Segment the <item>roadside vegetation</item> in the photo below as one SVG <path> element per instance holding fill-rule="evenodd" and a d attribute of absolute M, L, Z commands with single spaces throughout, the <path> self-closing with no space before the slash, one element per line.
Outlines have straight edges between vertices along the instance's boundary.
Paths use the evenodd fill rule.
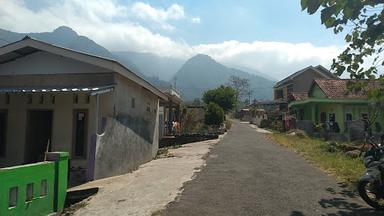
<path fill-rule="evenodd" d="M 306 159 L 313 163 L 321 169 L 330 174 L 336 177 L 347 184 L 354 189 L 355 185 L 359 178 L 364 172 L 365 168 L 361 157 L 346 154 L 346 152 L 352 148 L 352 144 L 339 143 L 332 141 L 328 142 L 321 139 L 311 138 L 303 134 L 299 133 L 295 135 L 289 135 L 281 133 L 274 133 L 268 135 L 272 140 L 281 145 L 289 148 L 303 156 Z"/>

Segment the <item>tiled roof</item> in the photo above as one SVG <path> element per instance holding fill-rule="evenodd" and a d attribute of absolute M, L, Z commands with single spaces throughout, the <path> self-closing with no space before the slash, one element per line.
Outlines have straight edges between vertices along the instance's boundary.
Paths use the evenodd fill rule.
<path fill-rule="evenodd" d="M 306 92 L 293 92 L 291 95 L 291 98 L 292 96 L 293 100 L 298 101 L 304 100 L 308 98 L 308 93 Z"/>
<path fill-rule="evenodd" d="M 363 99 L 367 98 L 367 93 L 366 89 L 371 89 L 379 87 L 379 82 L 377 81 L 369 81 L 367 88 L 360 91 L 351 91 L 347 89 L 348 82 L 352 82 L 351 80 L 343 79 L 315 79 L 314 81 L 320 88 L 323 91 L 327 98 L 334 99 Z"/>

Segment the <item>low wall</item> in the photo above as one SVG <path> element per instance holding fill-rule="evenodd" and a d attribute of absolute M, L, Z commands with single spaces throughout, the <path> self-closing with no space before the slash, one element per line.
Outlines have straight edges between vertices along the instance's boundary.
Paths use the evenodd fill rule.
<path fill-rule="evenodd" d="M 296 128 L 302 130 L 306 132 L 307 134 L 312 135 L 314 134 L 314 125 L 312 121 L 308 120 L 297 120 L 296 123 Z"/>
<path fill-rule="evenodd" d="M 105 132 L 97 137 L 95 164 L 94 179 L 98 179 L 127 173 L 136 169 L 142 164 L 152 160 L 156 155 L 158 148 L 158 136 L 153 137 L 155 138 L 144 137 L 127 126 L 120 121 L 112 118 L 107 118 L 105 128 Z"/>
<path fill-rule="evenodd" d="M 48 160 L 50 161 L 5 168 L 0 169 L 0 215 L 47 215 L 54 212 L 61 212 L 64 206 L 67 187 L 68 159 L 68 153 L 64 153 L 54 152 L 47 155 Z"/>

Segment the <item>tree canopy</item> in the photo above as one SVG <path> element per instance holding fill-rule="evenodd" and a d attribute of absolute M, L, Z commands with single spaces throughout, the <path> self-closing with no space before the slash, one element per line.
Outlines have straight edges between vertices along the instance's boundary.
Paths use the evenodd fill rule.
<path fill-rule="evenodd" d="M 205 123 L 208 125 L 220 125 L 224 120 L 224 111 L 220 106 L 213 102 L 210 102 L 207 107 L 206 113 L 205 116 Z"/>
<path fill-rule="evenodd" d="M 230 87 L 222 86 L 218 87 L 218 88 L 206 91 L 203 96 L 203 100 L 206 104 L 210 104 L 211 102 L 215 103 L 220 106 L 223 110 L 228 111 L 232 110 L 234 107 L 236 103 L 235 95 L 236 93 L 234 89 Z"/>
<path fill-rule="evenodd" d="M 378 75 L 378 67 L 384 65 L 384 59 L 382 54 L 383 50 L 384 34 L 384 18 L 383 5 L 384 1 L 380 0 L 301 0 L 302 9 L 307 11 L 309 14 L 313 14 L 320 10 L 321 12 L 321 22 L 328 28 L 333 28 L 335 34 L 348 31 L 344 39 L 348 44 L 347 48 L 337 57 L 339 58 L 333 60 L 332 69 L 340 76 L 345 72 L 349 73 L 351 79 L 355 79 L 359 80 L 367 78 L 372 79 L 378 78 L 382 79 L 383 75 Z"/>

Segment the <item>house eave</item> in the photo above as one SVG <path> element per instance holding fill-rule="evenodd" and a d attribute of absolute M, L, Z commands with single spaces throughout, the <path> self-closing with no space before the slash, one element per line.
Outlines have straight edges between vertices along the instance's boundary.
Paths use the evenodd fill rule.
<path fill-rule="evenodd" d="M 288 104 L 289 108 L 291 107 L 313 103 L 318 103 L 333 104 L 337 103 L 344 104 L 367 104 L 370 102 L 366 99 L 332 99 L 324 98 L 326 99 L 315 98 L 311 98 L 309 99 L 304 100 L 300 101 L 295 101 Z"/>

